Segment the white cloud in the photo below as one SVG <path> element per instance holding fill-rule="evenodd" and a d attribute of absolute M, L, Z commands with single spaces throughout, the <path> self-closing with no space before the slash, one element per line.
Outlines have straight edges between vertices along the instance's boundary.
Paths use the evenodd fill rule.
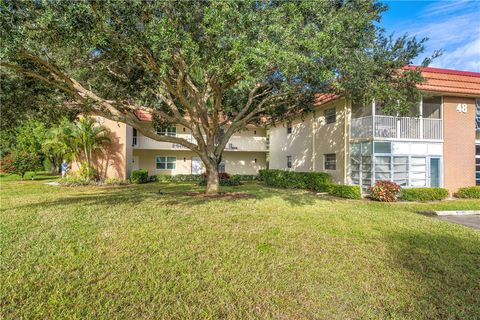
<path fill-rule="evenodd" d="M 447 51 L 439 58 L 432 63 L 432 66 L 441 67 L 446 67 L 454 69 L 460 69 L 472 71 L 480 72 L 480 34 L 478 34 L 476 38 L 471 41 L 467 42 L 453 51 Z"/>
<path fill-rule="evenodd" d="M 411 26 L 404 31 L 419 38 L 427 37 L 429 40 L 426 44 L 426 49 L 424 54 L 415 63 L 421 63 L 424 57 L 431 55 L 436 50 L 442 49 L 444 53 L 441 57 L 435 60 L 431 65 L 438 67 L 474 71 L 480 71 L 480 2 L 476 1 L 442 1 L 435 2 L 425 8 L 416 20 L 412 22 Z"/>
<path fill-rule="evenodd" d="M 454 1 L 438 1 L 433 3 L 421 12 L 421 15 L 425 17 L 428 16 L 435 16 L 443 14 L 451 14 L 460 11 L 464 11 L 468 7 L 475 7 L 475 2 L 467 0 L 458 0 Z"/>

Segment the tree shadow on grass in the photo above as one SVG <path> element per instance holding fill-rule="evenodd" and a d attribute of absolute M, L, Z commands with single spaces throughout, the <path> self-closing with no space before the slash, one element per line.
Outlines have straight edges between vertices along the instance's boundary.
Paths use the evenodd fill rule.
<path fill-rule="evenodd" d="M 425 318 L 438 319 L 480 319 L 480 239 L 473 231 L 473 236 L 460 237 L 449 234 L 438 234 L 414 232 L 405 232 L 401 233 L 393 233 L 386 239 L 393 258 L 393 269 L 400 268 L 411 277 L 412 286 L 419 286 L 422 292 L 419 294 L 417 302 L 425 314 Z"/>
<path fill-rule="evenodd" d="M 314 193 L 297 190 L 289 190 L 269 188 L 253 183 L 248 183 L 240 187 L 222 187 L 222 195 L 210 197 L 204 195 L 205 188 L 191 183 L 163 183 L 150 183 L 142 185 L 135 185 L 112 187 L 57 187 L 52 186 L 52 188 L 70 188 L 78 192 L 72 195 L 67 195 L 59 197 L 52 196 L 51 200 L 8 208 L 2 208 L 0 211 L 4 211 L 13 209 L 32 208 L 46 208 L 50 206 L 63 206 L 80 205 L 84 206 L 95 205 L 104 205 L 108 206 L 122 204 L 129 204 L 134 205 L 139 204 L 145 201 L 158 201 L 158 205 L 189 206 L 195 206 L 217 201 L 224 201 L 233 202 L 253 200 L 262 200 L 275 197 L 281 199 L 290 205 L 295 206 L 312 205 L 318 198 Z M 52 189 L 53 194 L 60 189 Z"/>

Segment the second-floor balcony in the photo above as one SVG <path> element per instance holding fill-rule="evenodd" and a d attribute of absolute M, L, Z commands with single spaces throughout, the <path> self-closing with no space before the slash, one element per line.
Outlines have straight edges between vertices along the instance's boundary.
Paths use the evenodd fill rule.
<path fill-rule="evenodd" d="M 434 118 L 397 117 L 391 116 L 376 115 L 374 116 L 368 116 L 352 119 L 351 124 L 351 139 L 372 139 L 377 138 L 384 139 L 407 140 L 443 140 L 443 124 L 442 119 Z"/>
<path fill-rule="evenodd" d="M 225 147 L 225 151 L 254 151 L 263 152 L 267 151 L 267 141 L 266 137 L 256 136 L 251 136 L 233 135 Z M 155 150 L 160 149 L 167 150 L 171 149 L 184 150 L 188 150 L 188 148 L 176 143 L 164 142 L 160 142 L 139 134 L 133 137 L 132 146 L 137 149 L 146 149 Z M 184 139 L 194 144 L 197 144 L 195 138 L 189 134 L 177 134 L 176 136 Z"/>

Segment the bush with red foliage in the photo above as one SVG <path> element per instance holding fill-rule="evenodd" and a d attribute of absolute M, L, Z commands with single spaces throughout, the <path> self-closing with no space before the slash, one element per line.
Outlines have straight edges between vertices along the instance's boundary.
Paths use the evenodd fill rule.
<path fill-rule="evenodd" d="M 222 186 L 237 186 L 241 184 L 240 177 L 238 176 L 232 176 L 225 172 L 223 172 L 218 174 L 219 178 L 219 184 Z M 203 173 L 201 178 L 198 183 L 201 186 L 206 186 L 207 184 L 207 174 Z"/>
<path fill-rule="evenodd" d="M 231 178 L 230 174 L 229 174 L 225 172 L 220 172 L 219 175 L 219 179 L 222 180 L 229 180 Z"/>
<path fill-rule="evenodd" d="M 377 201 L 386 202 L 393 202 L 397 201 L 398 195 L 401 189 L 399 185 L 394 182 L 390 181 L 377 181 L 374 186 L 369 188 L 370 198 Z"/>

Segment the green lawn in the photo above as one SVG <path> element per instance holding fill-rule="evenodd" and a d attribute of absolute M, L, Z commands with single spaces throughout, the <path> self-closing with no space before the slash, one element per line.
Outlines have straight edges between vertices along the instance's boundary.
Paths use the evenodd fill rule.
<path fill-rule="evenodd" d="M 52 175 L 49 173 L 45 172 L 41 171 L 43 172 L 27 172 L 24 177 L 24 180 L 43 180 L 56 179 L 60 177 L 58 176 Z M 0 184 L 1 182 L 14 181 L 19 181 L 21 180 L 20 176 L 21 175 L 0 173 Z"/>
<path fill-rule="evenodd" d="M 243 194 L 214 200 L 191 194 L 199 189 L 191 184 L 168 184 L 162 183 L 110 188 L 87 187 L 69 188 L 44 185 L 44 181 L 1 182 L 0 240 L 0 319 L 40 318 L 131 319 L 146 318 L 182 319 L 257 318 L 292 319 L 380 319 L 390 318 L 429 319 L 480 319 L 480 231 L 423 216 L 415 212 L 435 209 L 479 209 L 480 201 L 463 200 L 420 204 L 389 204 L 319 197 L 307 192 L 266 188 L 254 183 L 224 190 L 237 191 Z"/>

